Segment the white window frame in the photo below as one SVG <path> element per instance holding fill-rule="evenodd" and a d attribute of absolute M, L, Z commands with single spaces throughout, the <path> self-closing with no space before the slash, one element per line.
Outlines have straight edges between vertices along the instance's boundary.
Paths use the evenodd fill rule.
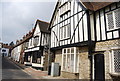
<path fill-rule="evenodd" d="M 60 6 L 60 10 L 59 8 L 60 14 L 61 15 L 65 13 L 70 10 L 71 6 L 70 8 L 70 1 L 68 0 L 66 1 L 62 4 Z M 67 4 L 64 4 L 65 3 Z"/>
<path fill-rule="evenodd" d="M 120 10 L 120 8 L 113 11 L 109 11 L 111 12 L 106 13 L 106 19 L 107 27 L 107 31 L 118 29 L 120 28 L 120 27 L 116 27 L 116 24 L 115 20 L 116 22 L 115 17 L 115 13 L 116 11 Z M 113 17 L 112 15 L 113 18 L 114 29 L 113 27 L 113 29 L 109 29 L 108 25 L 108 21 L 107 16 L 109 14 L 112 13 Z"/>
<path fill-rule="evenodd" d="M 34 44 L 34 46 L 37 46 L 39 43 L 39 36 L 35 36 L 33 40 Z"/>
<path fill-rule="evenodd" d="M 70 72 L 70 73 L 79 73 L 79 49 L 77 47 L 72 47 L 72 48 L 64 48 L 64 49 L 62 49 L 62 71 L 65 71 L 65 72 Z M 68 63 L 67 62 L 68 61 L 68 58 L 67 57 L 68 57 L 68 55 L 70 55 L 70 58 L 69 59 L 70 59 L 70 62 L 69 62 L 71 67 L 71 64 L 73 65 L 73 68 L 70 67 L 68 67 L 68 65 L 67 65 Z M 71 55 L 74 55 L 74 57 L 73 57 L 73 62 L 71 61 Z M 71 52 L 72 49 L 74 50 L 74 52 Z M 67 58 L 67 59 L 64 60 L 64 56 L 65 56 L 65 58 Z M 66 53 L 63 51 L 66 50 Z M 69 53 L 68 53 L 68 50 L 69 50 Z M 64 63 L 66 63 L 64 64 Z M 77 60 L 76 59 L 77 59 Z M 72 63 L 73 63 L 73 64 Z M 65 65 L 65 66 L 64 66 Z M 65 67 L 65 68 L 64 68 Z"/>
<path fill-rule="evenodd" d="M 115 73 L 114 60 L 114 51 L 116 50 L 120 50 L 120 48 L 118 47 L 116 47 L 109 50 L 109 55 L 110 63 L 109 61 L 110 67 L 110 74 L 115 75 L 120 75 L 120 73 L 116 72 Z"/>
<path fill-rule="evenodd" d="M 70 38 L 70 24 L 67 24 L 67 25 L 60 27 L 60 40 L 62 40 Z M 66 32 L 65 30 L 66 27 Z M 69 30 L 68 31 L 68 29 L 69 29 Z"/>

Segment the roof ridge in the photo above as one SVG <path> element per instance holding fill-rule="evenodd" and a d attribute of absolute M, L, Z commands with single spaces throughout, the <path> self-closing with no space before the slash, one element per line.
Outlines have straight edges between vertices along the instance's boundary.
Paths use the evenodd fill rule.
<path fill-rule="evenodd" d="M 41 20 L 37 19 L 37 21 L 42 22 L 49 24 L 51 23 Z"/>

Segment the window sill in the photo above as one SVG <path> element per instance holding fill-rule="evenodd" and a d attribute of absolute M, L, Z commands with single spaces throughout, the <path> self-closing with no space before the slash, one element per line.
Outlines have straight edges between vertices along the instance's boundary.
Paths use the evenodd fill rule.
<path fill-rule="evenodd" d="M 62 70 L 62 72 L 71 73 L 77 75 L 75 74 L 80 74 L 77 72 L 71 72 Z"/>
<path fill-rule="evenodd" d="M 108 30 L 106 31 L 108 32 L 120 30 L 120 28 L 117 28 Z"/>
<path fill-rule="evenodd" d="M 60 18 L 61 17 L 72 10 L 69 9 L 60 14 Z"/>
<path fill-rule="evenodd" d="M 120 77 L 120 73 L 109 73 L 110 75 L 118 77 L 119 75 Z"/>
<path fill-rule="evenodd" d="M 70 39 L 70 37 L 62 39 L 59 40 L 62 41 Z"/>

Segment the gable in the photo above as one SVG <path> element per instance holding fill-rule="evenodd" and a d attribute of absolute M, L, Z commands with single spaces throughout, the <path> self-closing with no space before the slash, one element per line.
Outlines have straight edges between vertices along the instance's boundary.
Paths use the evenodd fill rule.
<path fill-rule="evenodd" d="M 36 35 L 40 33 L 40 28 L 38 23 L 37 23 L 35 28 L 34 35 Z"/>
<path fill-rule="evenodd" d="M 60 15 L 63 14 L 65 13 L 63 12 L 62 14 L 60 10 L 61 10 L 60 7 L 61 9 L 62 5 L 63 7 L 66 2 L 63 0 L 59 1 L 59 0 L 58 1 L 55 8 L 50 22 L 49 28 L 50 30 L 51 26 L 55 25 L 57 22 L 58 21 L 59 23 L 60 19 Z M 82 2 L 75 1 L 77 0 L 71 0 L 76 2 L 75 3 L 81 4 L 79 6 L 81 9 L 85 10 L 86 9 L 83 4 L 80 3 Z M 72 6 L 73 7 L 72 3 L 69 7 L 69 4 L 68 6 L 71 11 Z M 64 7 L 63 11 L 65 9 Z M 76 9 L 77 9 L 77 8 L 76 7 Z"/>
<path fill-rule="evenodd" d="M 55 10 L 53 14 L 53 16 L 50 23 L 49 29 L 51 29 L 51 46 L 52 48 L 55 47 L 73 44 L 81 42 L 82 43 L 86 41 L 88 41 L 88 37 L 87 22 L 87 17 L 86 8 L 79 2 L 75 0 L 71 0 L 73 1 L 68 2 L 70 1 L 62 2 L 58 2 L 56 6 Z"/>

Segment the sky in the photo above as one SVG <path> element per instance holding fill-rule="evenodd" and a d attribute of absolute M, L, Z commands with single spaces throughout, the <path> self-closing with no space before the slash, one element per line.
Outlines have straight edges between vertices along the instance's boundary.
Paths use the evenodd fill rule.
<path fill-rule="evenodd" d="M 10 0 L 12 1 L 1 2 L 0 5 L 0 12 L 3 12 L 1 13 L 0 14 L 0 41 L 2 38 L 2 42 L 7 43 L 11 43 L 9 42 L 19 40 L 34 27 L 35 22 L 37 19 L 45 21 L 50 22 L 50 20 L 52 16 L 55 6 L 56 2 L 55 1 L 51 2 L 44 2 L 40 1 L 34 2 L 26 1 L 26 2 L 18 0 L 16 1 L 14 1 Z"/>

